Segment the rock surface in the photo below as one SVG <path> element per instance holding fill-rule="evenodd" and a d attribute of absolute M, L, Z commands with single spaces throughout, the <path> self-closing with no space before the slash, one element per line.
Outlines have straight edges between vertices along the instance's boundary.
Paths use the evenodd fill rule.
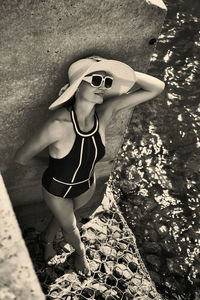
<path fill-rule="evenodd" d="M 57 251 L 57 256 L 52 259 L 46 266 L 43 260 L 42 246 L 38 240 L 39 233 L 34 228 L 30 228 L 24 232 L 24 237 L 33 261 L 34 266 L 42 287 L 44 293 L 48 299 L 80 299 L 150 299 L 161 300 L 160 296 L 157 292 L 153 283 L 142 261 L 136 245 L 134 236 L 128 227 L 116 204 L 111 193 L 108 192 L 101 205 L 85 224 L 81 228 L 81 236 L 86 248 L 86 252 L 92 273 L 91 277 L 83 277 L 75 273 L 71 258 L 72 249 L 64 244 L 61 232 L 57 235 L 54 246 Z M 115 238 L 114 234 L 115 232 L 119 233 Z"/>

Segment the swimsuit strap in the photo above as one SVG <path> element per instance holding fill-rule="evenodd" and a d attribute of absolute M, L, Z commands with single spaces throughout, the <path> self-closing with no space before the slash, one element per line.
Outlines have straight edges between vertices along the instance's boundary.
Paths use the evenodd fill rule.
<path fill-rule="evenodd" d="M 76 133 L 81 136 L 83 137 L 87 137 L 91 136 L 95 134 L 99 128 L 99 123 L 98 118 L 96 112 L 95 112 L 94 116 L 95 116 L 94 120 L 94 124 L 93 128 L 89 131 L 88 132 L 84 132 L 80 129 L 77 118 L 74 108 L 72 106 L 71 113 L 71 117 L 74 128 Z"/>

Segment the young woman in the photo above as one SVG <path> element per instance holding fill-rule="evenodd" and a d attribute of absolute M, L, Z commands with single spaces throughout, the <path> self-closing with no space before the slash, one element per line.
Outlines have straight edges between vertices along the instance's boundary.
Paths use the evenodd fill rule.
<path fill-rule="evenodd" d="M 78 274 L 90 275 L 89 265 L 85 253 L 85 248 L 81 240 L 74 213 L 77 209 L 86 204 L 95 192 L 95 178 L 94 169 L 96 162 L 100 160 L 105 154 L 105 130 L 113 115 L 123 108 L 132 107 L 155 97 L 163 91 L 165 83 L 153 77 L 140 72 L 136 72 L 129 66 L 119 61 L 106 59 L 98 57 L 89 57 L 75 62 L 69 68 L 68 75 L 70 84 L 61 89 L 62 95 L 48 108 L 52 110 L 56 109 L 40 129 L 17 151 L 15 161 L 23 165 L 35 165 L 42 162 L 36 155 L 45 148 L 49 146 L 49 164 L 43 175 L 42 182 L 42 186 L 44 199 L 53 214 L 53 218 L 42 235 L 43 240 L 45 243 L 45 258 L 46 260 L 55 254 L 53 247 L 53 241 L 57 230 L 61 227 L 65 241 L 69 243 L 75 250 L 73 254 L 74 258 L 75 269 Z M 128 92 L 136 82 L 140 86 L 140 90 L 133 92 Z"/>

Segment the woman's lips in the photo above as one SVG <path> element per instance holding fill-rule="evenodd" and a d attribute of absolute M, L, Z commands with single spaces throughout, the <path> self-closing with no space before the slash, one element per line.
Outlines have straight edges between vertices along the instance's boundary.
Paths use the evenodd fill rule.
<path fill-rule="evenodd" d="M 100 96 L 103 96 L 104 94 L 104 92 L 97 92 L 99 93 L 94 93 Z"/>

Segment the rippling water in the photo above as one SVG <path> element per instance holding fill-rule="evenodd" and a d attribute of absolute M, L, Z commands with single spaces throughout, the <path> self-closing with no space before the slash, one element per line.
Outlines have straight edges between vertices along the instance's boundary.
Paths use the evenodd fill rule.
<path fill-rule="evenodd" d="M 164 1 L 168 8 L 167 16 L 161 33 L 159 37 L 156 50 L 152 57 L 152 61 L 148 73 L 165 80 L 166 90 L 157 100 L 153 100 L 146 104 L 142 112 L 142 118 L 138 117 L 140 108 L 135 110 L 121 155 L 120 162 L 116 167 L 116 184 L 124 201 L 119 203 L 127 221 L 137 237 L 138 245 L 143 254 L 143 258 L 149 270 L 153 275 L 158 289 L 165 299 L 200 299 L 199 289 L 200 285 L 200 155 L 200 30 L 200 0 L 180 0 L 174 1 L 169 0 Z M 156 247 L 149 252 L 153 252 L 148 261 L 146 257 L 150 244 Z"/>

